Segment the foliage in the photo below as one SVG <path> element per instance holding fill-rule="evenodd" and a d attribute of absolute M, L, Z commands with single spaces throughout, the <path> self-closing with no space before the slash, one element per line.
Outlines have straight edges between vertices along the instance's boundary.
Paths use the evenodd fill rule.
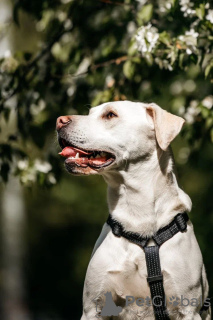
<path fill-rule="evenodd" d="M 19 175 L 22 183 L 29 185 L 34 182 L 47 185 L 54 184 L 61 174 L 55 150 L 50 147 L 50 136 L 54 130 L 56 117 L 66 113 L 86 113 L 88 104 L 93 106 L 106 101 L 123 99 L 158 102 L 163 107 L 184 117 L 187 122 L 184 132 L 184 136 L 189 145 L 188 153 L 199 150 L 206 139 L 213 141 L 213 98 L 212 94 L 213 60 L 212 48 L 213 38 L 213 11 L 207 1 L 169 0 L 148 1 L 144 0 L 133 1 L 89 0 L 60 0 L 41 0 L 25 1 L 17 0 L 13 6 L 13 22 L 19 29 L 21 25 L 20 12 L 27 12 L 35 25 L 39 40 L 37 52 L 25 51 L 6 52 L 0 63 L 0 114 L 7 122 L 13 109 L 15 110 L 17 127 L 14 132 L 5 138 L 0 147 L 1 178 L 6 181 L 10 170 Z"/>

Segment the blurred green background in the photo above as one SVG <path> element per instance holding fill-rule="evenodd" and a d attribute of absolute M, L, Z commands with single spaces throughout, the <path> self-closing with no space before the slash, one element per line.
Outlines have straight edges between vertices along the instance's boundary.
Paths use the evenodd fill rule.
<path fill-rule="evenodd" d="M 192 199 L 193 205 L 190 217 L 194 225 L 196 235 L 203 254 L 210 286 L 210 298 L 213 291 L 213 252 L 212 248 L 213 206 L 212 196 L 213 192 L 213 107 L 212 85 L 213 55 L 213 11 L 209 2 L 165 0 L 152 1 L 72 0 L 0 0 L 0 175 L 1 179 L 0 196 L 0 318 L 4 320 L 53 320 L 77 320 L 81 317 L 83 284 L 86 270 L 94 244 L 108 215 L 106 199 L 106 186 L 101 177 L 74 177 L 65 172 L 63 161 L 57 154 L 59 150 L 55 129 L 56 117 L 67 114 L 87 114 L 91 107 L 107 101 L 126 100 L 155 102 L 165 109 L 185 118 L 186 124 L 181 134 L 172 145 L 176 162 L 179 184 Z"/>

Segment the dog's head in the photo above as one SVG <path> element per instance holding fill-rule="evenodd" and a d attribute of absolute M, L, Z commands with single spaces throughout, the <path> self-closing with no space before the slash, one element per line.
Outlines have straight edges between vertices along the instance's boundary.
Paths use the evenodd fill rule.
<path fill-rule="evenodd" d="M 87 175 L 92 174 L 103 173 L 110 170 L 118 170 L 127 162 L 136 162 L 153 153 L 158 147 L 165 151 L 168 147 L 170 143 L 180 131 L 184 121 L 183 119 L 167 112 L 155 104 L 150 104 L 138 103 L 127 101 L 112 102 L 106 103 L 96 107 L 91 108 L 88 116 L 63 116 L 58 118 L 56 126 L 59 143 L 62 149 L 61 155 L 65 157 L 65 166 L 70 173 Z"/>

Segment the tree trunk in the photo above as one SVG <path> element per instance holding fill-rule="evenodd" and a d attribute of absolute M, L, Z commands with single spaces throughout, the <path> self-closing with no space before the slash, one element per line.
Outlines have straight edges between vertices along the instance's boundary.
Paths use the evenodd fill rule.
<path fill-rule="evenodd" d="M 18 179 L 11 176 L 9 181 L 2 193 L 2 211 L 2 251 L 2 314 L 2 320 L 28 320 L 29 318 L 27 309 L 24 300 L 25 293 L 24 286 L 23 266 L 24 246 L 24 235 L 23 233 L 25 225 L 25 213 L 23 191 Z"/>

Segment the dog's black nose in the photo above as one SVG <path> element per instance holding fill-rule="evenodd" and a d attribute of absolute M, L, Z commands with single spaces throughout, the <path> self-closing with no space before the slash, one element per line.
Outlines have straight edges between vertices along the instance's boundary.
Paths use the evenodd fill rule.
<path fill-rule="evenodd" d="M 72 121 L 72 116 L 60 116 L 62 117 L 58 117 L 56 123 L 56 130 L 59 131 L 62 127 L 66 125 Z"/>

